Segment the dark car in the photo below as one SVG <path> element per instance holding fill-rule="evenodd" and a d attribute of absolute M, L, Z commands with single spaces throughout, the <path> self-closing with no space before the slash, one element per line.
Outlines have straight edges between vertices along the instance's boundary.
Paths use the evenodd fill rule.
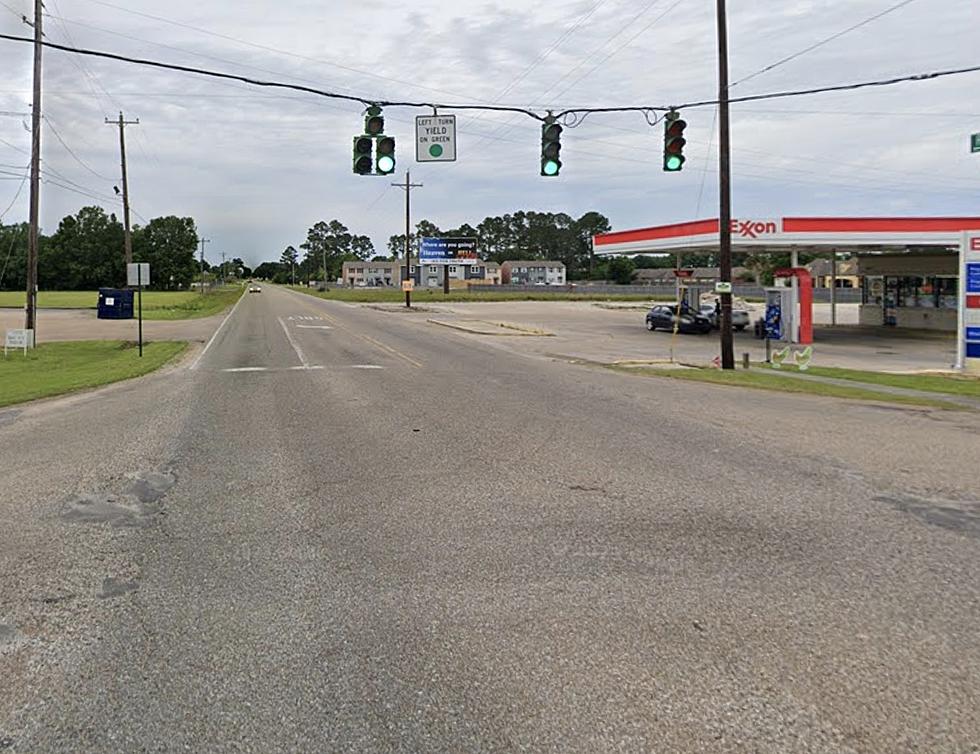
<path fill-rule="evenodd" d="M 658 329 L 673 331 L 677 317 L 677 305 L 654 305 L 646 315 L 646 328 L 651 331 Z M 688 333 L 705 334 L 710 332 L 712 328 L 710 320 L 706 317 L 687 307 L 682 307 L 680 317 L 677 323 L 677 330 L 682 333 Z"/>

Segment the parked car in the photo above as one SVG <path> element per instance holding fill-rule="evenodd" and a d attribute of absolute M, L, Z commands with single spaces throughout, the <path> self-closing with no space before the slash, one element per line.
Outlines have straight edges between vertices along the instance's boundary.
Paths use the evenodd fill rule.
<path fill-rule="evenodd" d="M 677 328 L 679 332 L 703 334 L 710 332 L 712 328 L 710 320 L 701 314 L 689 308 L 682 308 L 679 320 L 677 318 L 677 305 L 654 305 L 646 315 L 646 328 L 651 331 L 658 329 L 673 331 L 677 320 Z"/>
<path fill-rule="evenodd" d="M 732 324 L 734 329 L 738 331 L 743 331 L 750 325 L 750 319 L 748 311 L 740 309 L 732 309 Z M 709 304 L 705 304 L 700 307 L 700 313 L 710 320 L 713 329 L 720 329 L 720 321 L 714 306 Z"/>

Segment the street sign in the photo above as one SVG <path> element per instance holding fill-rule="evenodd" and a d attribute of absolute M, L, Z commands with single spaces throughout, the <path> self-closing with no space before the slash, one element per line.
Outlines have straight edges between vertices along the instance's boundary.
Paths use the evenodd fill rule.
<path fill-rule="evenodd" d="M 147 263 L 130 263 L 126 265 L 127 269 L 127 285 L 132 286 L 148 286 L 150 283 L 150 265 Z"/>
<path fill-rule="evenodd" d="M 426 162 L 439 161 L 447 162 L 456 160 L 456 115 L 433 115 L 431 116 L 416 116 L 416 158 L 418 162 Z"/>
<path fill-rule="evenodd" d="M 689 278 L 693 277 L 694 270 L 690 269 L 674 269 L 673 271 L 675 278 Z"/>
<path fill-rule="evenodd" d="M 957 366 L 973 372 L 980 372 L 980 232 L 966 232 L 963 236 L 960 254 L 960 279 L 962 284 L 960 294 L 958 318 L 958 337 Z"/>
<path fill-rule="evenodd" d="M 27 348 L 34 348 L 34 330 L 30 329 L 13 329 L 6 331 L 4 343 L 4 355 L 7 356 L 7 350 L 11 348 L 18 349 L 22 349 L 26 355 Z"/>
<path fill-rule="evenodd" d="M 721 294 L 732 293 L 732 282 L 717 281 L 715 284 L 715 292 Z"/>
<path fill-rule="evenodd" d="M 980 152 L 980 133 L 976 133 L 971 135 L 971 153 L 976 153 Z"/>
<path fill-rule="evenodd" d="M 419 258 L 420 264 L 446 264 L 475 265 L 480 263 L 477 253 L 477 239 L 470 237 L 440 238 L 429 237 L 420 238 Z"/>
<path fill-rule="evenodd" d="M 414 281 L 410 279 L 408 280 L 403 280 L 401 284 L 401 288 L 403 292 L 410 292 L 414 290 Z"/>

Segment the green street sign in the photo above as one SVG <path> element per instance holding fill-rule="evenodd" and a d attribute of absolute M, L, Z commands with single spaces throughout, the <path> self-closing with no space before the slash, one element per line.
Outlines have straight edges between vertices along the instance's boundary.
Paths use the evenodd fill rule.
<path fill-rule="evenodd" d="M 980 133 L 974 133 L 971 138 L 971 153 L 976 153 L 980 152 Z"/>

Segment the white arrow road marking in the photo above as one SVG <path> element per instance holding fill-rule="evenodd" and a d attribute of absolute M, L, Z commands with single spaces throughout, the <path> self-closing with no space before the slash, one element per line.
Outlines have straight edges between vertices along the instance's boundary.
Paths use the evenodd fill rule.
<path fill-rule="evenodd" d="M 307 329 L 328 330 L 333 329 L 331 326 L 321 325 L 295 325 L 299 329 Z"/>

